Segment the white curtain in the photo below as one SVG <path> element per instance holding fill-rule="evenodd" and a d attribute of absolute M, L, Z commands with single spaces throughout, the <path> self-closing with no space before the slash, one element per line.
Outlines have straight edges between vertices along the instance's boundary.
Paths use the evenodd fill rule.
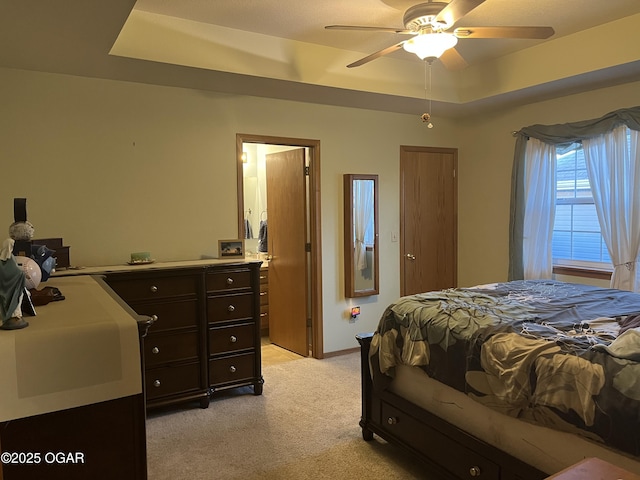
<path fill-rule="evenodd" d="M 639 291 L 638 272 L 638 257 L 640 249 L 640 178 L 640 154 L 638 147 L 639 132 L 622 125 L 605 134 L 582 141 L 590 184 L 603 237 L 614 265 L 614 269 L 611 280 L 611 287 L 623 290 Z M 630 146 L 626 146 L 628 133 L 630 137 Z"/>
<path fill-rule="evenodd" d="M 354 194 L 353 203 L 354 207 L 355 231 L 355 239 L 356 266 L 358 270 L 363 270 L 367 268 L 365 237 L 367 228 L 373 224 L 374 198 L 374 182 L 371 180 L 356 180 L 354 183 Z"/>
<path fill-rule="evenodd" d="M 525 155 L 524 190 L 525 203 L 523 233 L 523 259 L 524 279 L 552 279 L 552 237 L 555 214 L 556 156 L 556 147 L 531 137 L 527 142 Z"/>

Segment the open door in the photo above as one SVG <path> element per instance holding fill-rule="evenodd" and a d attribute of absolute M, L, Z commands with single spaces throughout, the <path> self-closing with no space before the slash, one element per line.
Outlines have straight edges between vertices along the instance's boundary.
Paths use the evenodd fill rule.
<path fill-rule="evenodd" d="M 266 155 L 267 211 L 267 232 L 268 248 L 271 258 L 269 262 L 269 335 L 271 342 L 281 347 L 306 357 L 309 353 L 309 342 L 307 336 L 308 301 L 307 268 L 307 214 L 307 205 L 305 163 L 305 148 L 301 148 Z"/>

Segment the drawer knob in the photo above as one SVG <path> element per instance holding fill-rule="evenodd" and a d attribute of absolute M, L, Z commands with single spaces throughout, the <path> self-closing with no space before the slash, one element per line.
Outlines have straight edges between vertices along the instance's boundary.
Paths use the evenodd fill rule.
<path fill-rule="evenodd" d="M 472 477 L 479 477 L 481 474 L 481 470 L 478 466 L 475 466 L 471 467 L 469 472 Z"/>
<path fill-rule="evenodd" d="M 234 282 L 233 278 L 229 277 L 226 279 L 226 283 L 229 285 L 232 285 Z"/>
<path fill-rule="evenodd" d="M 153 346 L 152 353 L 154 354 L 158 354 L 160 351 L 158 347 L 156 345 L 154 348 Z"/>
<path fill-rule="evenodd" d="M 229 370 L 231 373 L 235 373 L 236 371 L 236 367 L 232 365 L 233 366 L 230 366 Z"/>
<path fill-rule="evenodd" d="M 160 380 L 156 379 L 153 383 L 154 387 L 160 387 L 161 384 Z"/>
<path fill-rule="evenodd" d="M 231 335 L 230 338 L 231 343 L 236 343 L 237 341 L 237 337 L 233 335 Z"/>
<path fill-rule="evenodd" d="M 398 419 L 395 417 L 388 417 L 387 422 L 390 425 L 394 425 L 398 423 Z"/>
<path fill-rule="evenodd" d="M 233 305 L 229 305 L 227 308 L 228 311 L 230 312 L 234 312 L 235 310 L 235 306 Z"/>
<path fill-rule="evenodd" d="M 150 288 L 150 290 L 152 293 L 156 293 L 158 291 L 158 287 L 154 285 L 153 284 Z"/>

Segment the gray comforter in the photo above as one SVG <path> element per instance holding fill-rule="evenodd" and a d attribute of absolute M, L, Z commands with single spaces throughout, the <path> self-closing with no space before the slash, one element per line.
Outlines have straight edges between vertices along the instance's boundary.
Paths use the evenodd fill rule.
<path fill-rule="evenodd" d="M 624 291 L 551 281 L 517 281 L 466 289 L 462 288 L 424 293 L 401 298 L 385 310 L 373 339 L 370 357 L 375 386 L 383 386 L 398 364 L 418 366 L 432 377 L 465 393 L 477 401 L 505 414 L 548 427 L 579 434 L 634 455 L 640 455 L 640 299 L 640 295 Z"/>

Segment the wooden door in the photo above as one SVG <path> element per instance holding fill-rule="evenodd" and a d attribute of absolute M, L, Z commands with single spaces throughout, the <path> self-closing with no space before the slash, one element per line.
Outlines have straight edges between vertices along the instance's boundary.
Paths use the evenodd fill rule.
<path fill-rule="evenodd" d="M 266 155 L 268 250 L 271 257 L 269 264 L 269 336 L 272 343 L 306 357 L 309 353 L 309 343 L 307 337 L 307 258 L 306 246 L 307 240 L 305 151 L 303 148 Z"/>
<path fill-rule="evenodd" d="M 447 288 L 456 286 L 457 278 L 457 182 L 456 178 L 457 158 L 457 150 L 448 148 L 408 147 L 402 145 L 400 159 L 401 221 L 401 295 L 405 295 Z"/>

